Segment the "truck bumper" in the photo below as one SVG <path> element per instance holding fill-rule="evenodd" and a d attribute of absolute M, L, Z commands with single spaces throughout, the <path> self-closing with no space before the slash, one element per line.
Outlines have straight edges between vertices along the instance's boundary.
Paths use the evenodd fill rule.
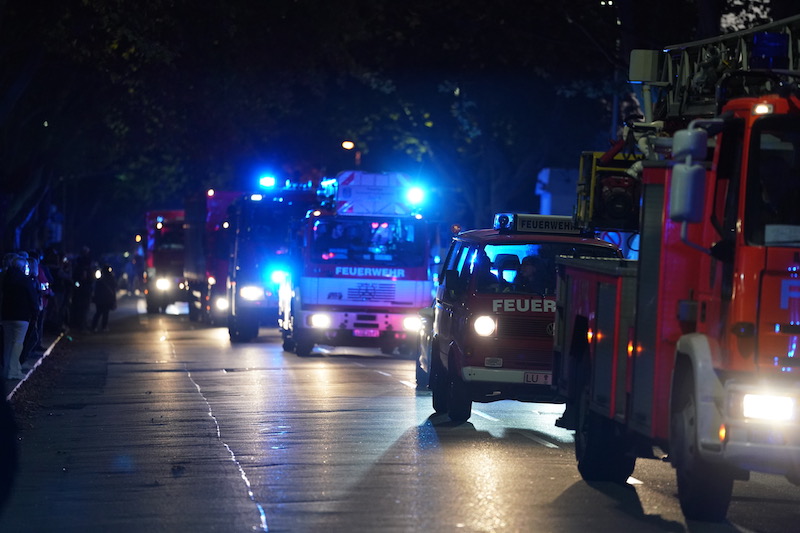
<path fill-rule="evenodd" d="M 800 393 L 800 386 L 792 386 L 761 383 L 757 385 L 730 382 L 723 385 L 725 402 L 722 410 L 717 412 L 717 434 L 714 440 L 709 434 L 701 443 L 701 451 L 706 458 L 746 470 L 787 476 L 791 480 L 800 480 Z M 745 396 L 764 398 L 765 405 L 759 406 L 746 416 Z"/>
<path fill-rule="evenodd" d="M 473 401 L 488 402 L 507 399 L 512 400 L 532 402 L 563 403 L 552 384 L 552 371 L 531 371 L 508 369 L 498 369 L 479 367 L 464 367 L 461 372 L 462 377 L 470 391 Z"/>
<path fill-rule="evenodd" d="M 419 329 L 407 329 L 408 319 L 413 319 L 414 323 L 419 323 L 418 309 L 405 313 L 395 313 L 360 311 L 327 311 L 321 310 L 303 311 L 299 314 L 300 322 L 316 343 L 334 346 L 348 346 L 379 347 L 385 349 L 397 347 L 416 346 Z M 319 328 L 321 321 L 323 326 Z"/>

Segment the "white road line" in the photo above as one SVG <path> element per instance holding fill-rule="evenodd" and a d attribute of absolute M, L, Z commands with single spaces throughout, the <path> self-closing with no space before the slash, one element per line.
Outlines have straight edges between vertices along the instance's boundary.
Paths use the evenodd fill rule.
<path fill-rule="evenodd" d="M 481 417 L 488 420 L 496 422 L 500 421 L 500 419 L 491 416 L 481 411 L 474 409 L 473 408 L 472 413 Z"/>
<path fill-rule="evenodd" d="M 389 377 L 393 377 L 392 374 L 385 372 L 377 370 L 374 371 L 382 375 Z"/>
<path fill-rule="evenodd" d="M 400 383 L 412 389 L 416 389 L 416 383 L 404 380 L 399 380 Z"/>

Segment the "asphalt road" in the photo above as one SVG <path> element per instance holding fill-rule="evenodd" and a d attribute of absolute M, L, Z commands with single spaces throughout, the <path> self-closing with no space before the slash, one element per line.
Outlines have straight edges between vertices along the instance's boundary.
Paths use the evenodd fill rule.
<path fill-rule="evenodd" d="M 11 397 L 19 425 L 20 467 L 11 497 L 0 516 L 1 532 L 317 531 L 552 532 L 620 531 L 651 532 L 785 532 L 799 530 L 800 490 L 781 478 L 756 474 L 749 483 L 738 482 L 726 524 L 687 523 L 682 516 L 675 495 L 674 473 L 665 462 L 641 460 L 627 486 L 583 483 L 575 467 L 572 434 L 554 427 L 560 406 L 511 402 L 476 404 L 469 423 L 458 425 L 432 413 L 430 395 L 415 390 L 413 362 L 380 355 L 378 351 L 320 351 L 305 359 L 282 351 L 277 330 L 263 329 L 257 342 L 231 346 L 225 329 L 191 323 L 185 314 L 147 315 L 139 298 L 125 298 L 113 314 L 110 333 L 65 337 Z"/>

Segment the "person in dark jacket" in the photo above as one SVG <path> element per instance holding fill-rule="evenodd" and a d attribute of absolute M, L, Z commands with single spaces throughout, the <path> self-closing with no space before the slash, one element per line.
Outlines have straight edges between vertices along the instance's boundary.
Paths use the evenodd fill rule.
<path fill-rule="evenodd" d="M 21 257 L 16 257 L 12 261 L 3 279 L 2 291 L 3 295 L 0 313 L 4 333 L 3 338 L 3 378 L 22 380 L 25 376 L 22 372 L 19 360 L 28 327 L 36 318 L 39 311 L 38 302 L 38 295 L 35 288 L 26 272 L 27 260 Z"/>
<path fill-rule="evenodd" d="M 104 265 L 101 270 L 99 279 L 95 283 L 93 299 L 95 306 L 95 313 L 92 320 L 92 331 L 96 332 L 99 324 L 103 331 L 107 331 L 109 315 L 110 311 L 116 308 L 116 278 L 110 265 Z"/>

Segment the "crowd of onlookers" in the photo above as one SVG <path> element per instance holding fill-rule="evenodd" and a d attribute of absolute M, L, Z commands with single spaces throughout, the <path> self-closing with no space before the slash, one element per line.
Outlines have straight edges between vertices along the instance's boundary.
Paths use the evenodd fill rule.
<path fill-rule="evenodd" d="M 101 267 L 92 259 L 89 248 L 85 247 L 78 254 L 70 256 L 54 248 L 43 251 L 19 251 L 3 254 L 0 267 L 0 334 L 3 348 L 2 379 L 24 379 L 25 366 L 46 350 L 42 343 L 45 332 L 56 333 L 67 331 L 107 330 L 109 314 L 116 306 L 117 280 L 112 267 L 106 264 Z M 90 308 L 93 301 L 95 305 L 95 312 L 90 321 Z"/>

